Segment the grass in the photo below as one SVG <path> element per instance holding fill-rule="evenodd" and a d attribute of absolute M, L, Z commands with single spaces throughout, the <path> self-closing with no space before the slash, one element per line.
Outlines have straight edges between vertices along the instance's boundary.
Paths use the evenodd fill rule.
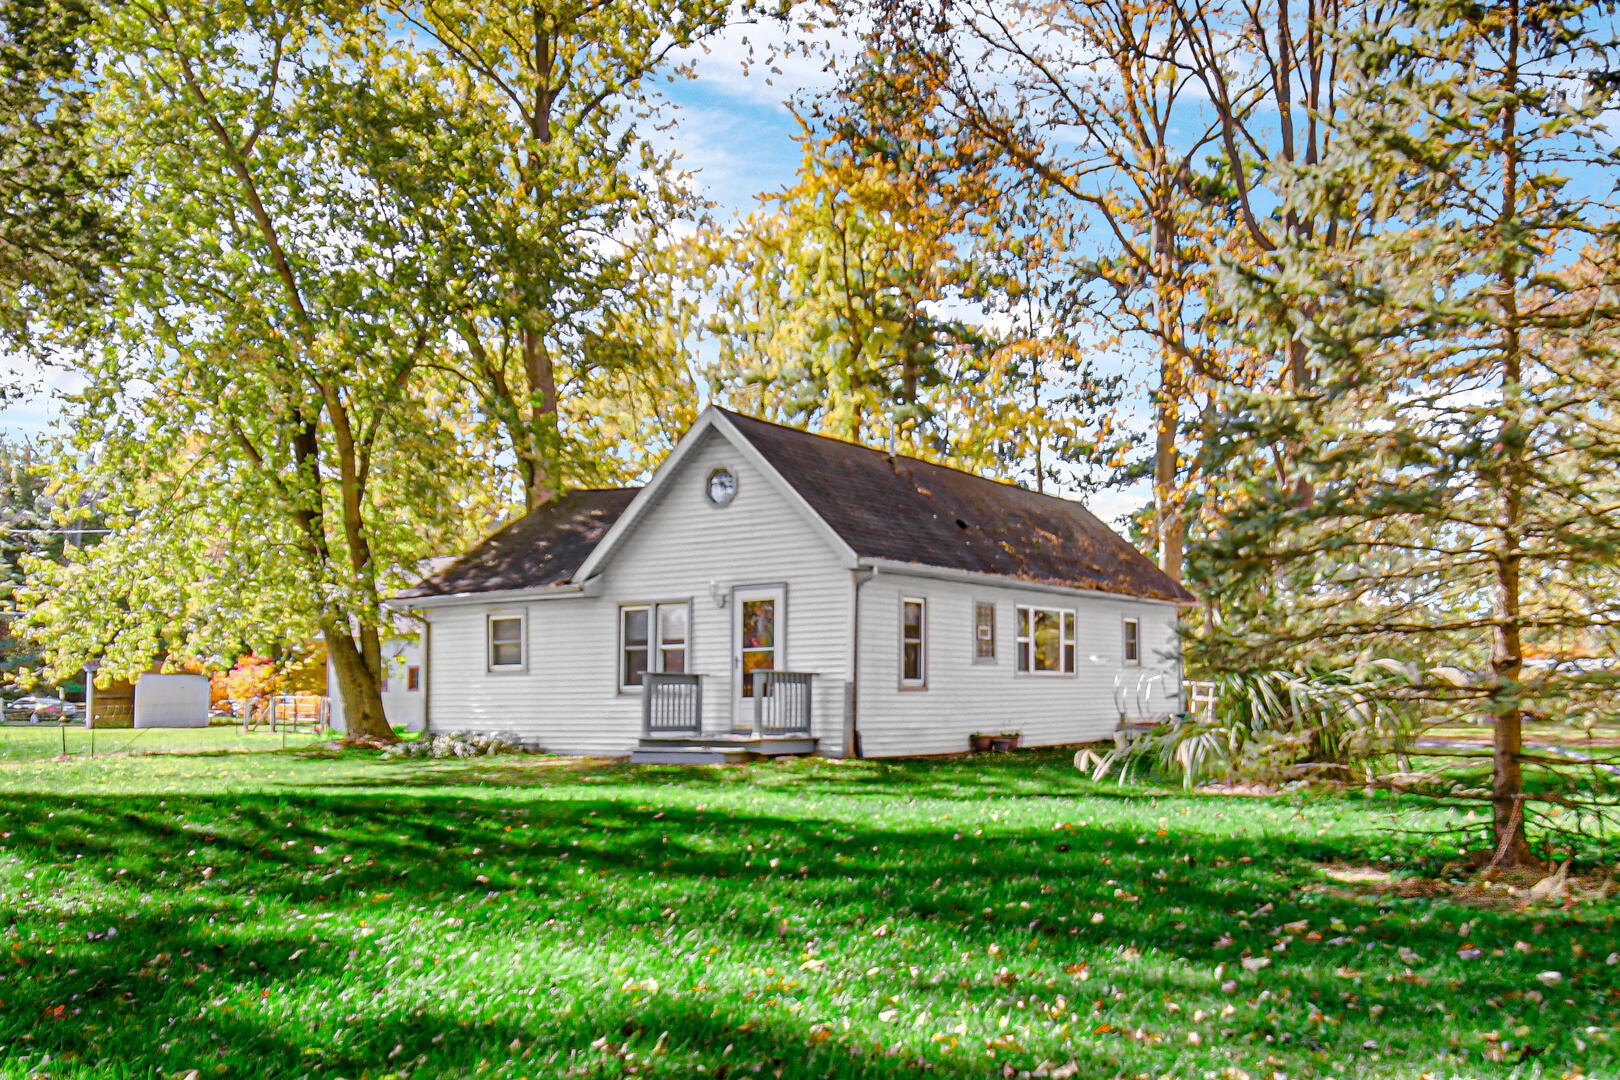
<path fill-rule="evenodd" d="M 180 753 L 225 753 L 267 751 L 309 743 L 311 736 L 307 733 L 273 733 L 261 728 L 246 734 L 236 725 L 178 729 L 151 728 L 135 729 L 87 729 L 81 724 L 35 724 L 10 722 L 0 727 L 0 761 L 23 761 L 60 757 L 104 757 L 131 754 Z"/>
<path fill-rule="evenodd" d="M 0 1077 L 518 1077 L 1315 1076 L 1620 1076 L 1620 970 L 1612 904 L 1496 911 L 1328 877 L 1325 867 L 1436 867 L 1456 850 L 1411 829 L 1445 824 L 1398 801 L 1318 798 L 1232 799 L 1089 783 L 1053 752 L 905 763 L 786 761 L 730 768 L 633 767 L 542 758 L 422 763 L 308 749 L 258 754 L 184 753 L 0 762 Z"/>

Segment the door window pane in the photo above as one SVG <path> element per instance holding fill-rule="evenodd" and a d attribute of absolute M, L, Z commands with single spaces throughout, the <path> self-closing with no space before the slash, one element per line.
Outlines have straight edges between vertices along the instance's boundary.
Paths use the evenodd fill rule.
<path fill-rule="evenodd" d="M 773 659 L 774 655 L 772 650 L 749 650 L 745 649 L 742 656 L 743 682 L 742 692 L 744 697 L 754 697 L 754 680 L 750 673 L 757 671 L 767 671 L 773 668 Z"/>
<path fill-rule="evenodd" d="M 748 649 L 763 648 L 768 649 L 774 646 L 775 614 L 775 605 L 773 600 L 753 600 L 743 602 L 743 648 Z"/>
<path fill-rule="evenodd" d="M 753 697 L 755 688 L 751 672 L 771 670 L 775 667 L 776 605 L 773 599 L 743 600 L 741 613 L 742 631 L 742 697 Z"/>

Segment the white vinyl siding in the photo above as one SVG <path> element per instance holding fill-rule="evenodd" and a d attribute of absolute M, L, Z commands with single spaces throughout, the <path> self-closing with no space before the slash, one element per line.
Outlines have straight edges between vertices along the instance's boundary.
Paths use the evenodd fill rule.
<path fill-rule="evenodd" d="M 966 752 L 970 733 L 1016 731 L 1032 746 L 1072 744 L 1108 738 L 1120 722 L 1121 711 L 1165 716 L 1179 709 L 1180 669 L 1175 606 L 1131 598 L 1046 591 L 1034 586 L 957 582 L 884 570 L 861 587 L 859 622 L 861 649 L 857 707 L 862 753 L 874 757 Z M 977 637 L 971 632 L 977 604 L 993 603 L 1005 621 L 1003 650 L 1014 649 L 1015 611 L 1020 606 L 1072 612 L 1072 673 L 1064 677 L 1019 674 L 1009 655 L 1000 663 L 974 663 Z M 891 644 L 900 638 L 901 598 L 926 594 L 928 619 L 927 694 L 901 690 L 898 650 Z M 1138 619 L 1142 632 L 1141 667 L 1126 667 L 1120 659 L 1120 621 L 1127 617 Z"/>

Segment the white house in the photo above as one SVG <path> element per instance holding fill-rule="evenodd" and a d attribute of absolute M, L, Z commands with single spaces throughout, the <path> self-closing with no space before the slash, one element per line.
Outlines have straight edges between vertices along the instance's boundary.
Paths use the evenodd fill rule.
<path fill-rule="evenodd" d="M 965 751 L 972 733 L 1018 732 L 1027 746 L 1105 739 L 1124 718 L 1176 711 L 1181 693 L 1176 621 L 1191 595 L 1076 502 L 710 408 L 684 436 L 643 489 L 573 491 L 507 526 L 394 600 L 426 621 L 427 726 L 432 730 L 506 731 L 552 753 L 634 755 L 640 760 L 701 760 L 743 751 L 873 757 Z"/>

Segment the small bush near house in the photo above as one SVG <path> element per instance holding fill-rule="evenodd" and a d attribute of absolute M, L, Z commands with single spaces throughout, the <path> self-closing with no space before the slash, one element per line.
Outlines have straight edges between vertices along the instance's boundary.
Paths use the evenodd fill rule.
<path fill-rule="evenodd" d="M 516 738 L 506 733 L 489 733 L 457 732 L 446 734 L 424 733 L 418 738 L 393 744 L 384 751 L 384 757 L 443 759 L 481 757 L 524 752 L 525 748 Z"/>

